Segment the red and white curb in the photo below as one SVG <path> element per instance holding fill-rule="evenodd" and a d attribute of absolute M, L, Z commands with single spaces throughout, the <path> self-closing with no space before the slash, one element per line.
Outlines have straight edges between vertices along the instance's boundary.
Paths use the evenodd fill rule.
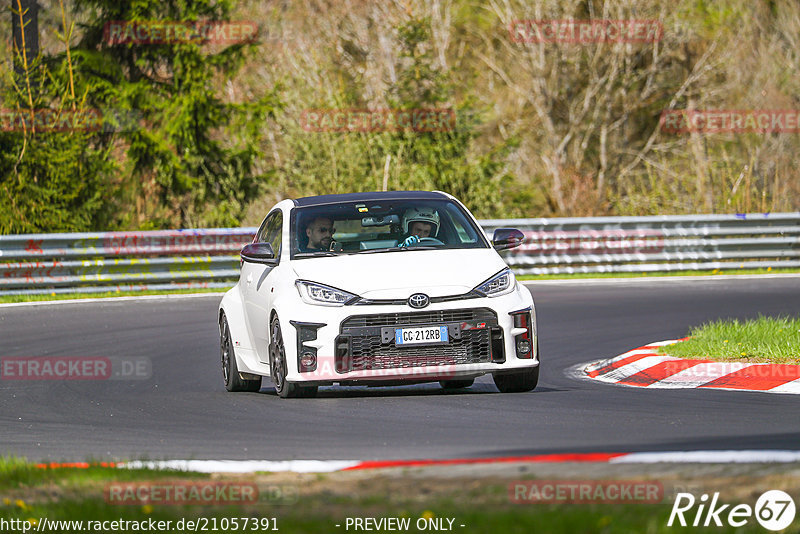
<path fill-rule="evenodd" d="M 657 347 L 675 343 L 683 340 L 668 340 L 643 346 L 613 358 L 580 365 L 577 370 L 582 377 L 625 386 L 669 389 L 695 388 L 753 391 L 775 393 L 800 394 L 800 365 L 723 362 L 677 358 L 657 353 Z"/>
<path fill-rule="evenodd" d="M 296 460 L 278 461 L 256 460 L 174 460 L 88 463 L 84 462 L 36 464 L 38 468 L 49 469 L 103 467 L 129 469 L 148 469 L 186 471 L 205 473 L 248 473 L 263 472 L 328 473 L 332 472 L 397 468 L 477 465 L 482 464 L 535 463 L 606 463 L 613 464 L 646 463 L 788 463 L 800 462 L 800 450 L 700 450 L 694 451 L 637 452 L 627 453 L 565 453 L 507 457 L 366 461 L 334 460 Z"/>

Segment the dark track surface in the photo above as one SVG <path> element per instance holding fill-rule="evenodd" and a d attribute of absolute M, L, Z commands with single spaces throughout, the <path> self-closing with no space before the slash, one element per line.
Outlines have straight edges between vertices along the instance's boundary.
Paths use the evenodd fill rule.
<path fill-rule="evenodd" d="M 141 381 L 0 381 L 0 455 L 16 454 L 35 460 L 174 458 L 253 459 L 355 459 L 430 458 L 517 455 L 556 452 L 721 449 L 800 449 L 800 396 L 704 390 L 644 390 L 576 380 L 567 377 L 564 370 L 575 364 L 613 356 L 649 342 L 685 336 L 689 327 L 715 318 L 800 313 L 800 278 L 726 281 L 677 281 L 642 284 L 531 285 L 537 305 L 543 366 L 538 389 L 528 394 L 498 394 L 488 376 L 464 392 L 444 393 L 437 384 L 388 388 L 323 388 L 318 399 L 278 399 L 267 379 L 260 393 L 230 394 L 222 387 L 215 316 L 219 295 L 193 299 L 71 304 L 0 309 L 0 356 L 97 356 L 150 357 L 154 366 L 152 379 Z"/>

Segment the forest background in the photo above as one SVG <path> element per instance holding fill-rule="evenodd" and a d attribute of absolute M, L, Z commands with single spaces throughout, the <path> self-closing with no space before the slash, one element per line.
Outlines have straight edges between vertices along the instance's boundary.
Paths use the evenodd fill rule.
<path fill-rule="evenodd" d="M 354 191 L 436 189 L 453 193 L 480 218 L 764 212 L 800 210 L 799 134 L 795 132 L 670 132 L 661 127 L 662 112 L 673 110 L 800 110 L 800 2 L 773 0 L 526 0 L 292 0 L 268 1 L 38 0 L 39 56 L 28 59 L 14 47 L 11 20 L 22 15 L 20 0 L 6 0 L 0 11 L 0 109 L 0 234 L 42 232 L 257 226 L 272 204 L 281 198 Z M 170 21 L 251 21 L 260 29 L 254 42 L 110 43 L 103 30 L 116 21 Z M 456 123 L 444 131 L 376 131 L 320 132 L 304 127 L 304 113 L 321 110 L 452 110 Z M 514 33 L 515 20 L 656 20 L 664 32 L 648 42 L 533 42 Z M 70 131 L 9 127 L 8 117 L 42 112 L 101 113 L 111 118 L 111 127 Z"/>

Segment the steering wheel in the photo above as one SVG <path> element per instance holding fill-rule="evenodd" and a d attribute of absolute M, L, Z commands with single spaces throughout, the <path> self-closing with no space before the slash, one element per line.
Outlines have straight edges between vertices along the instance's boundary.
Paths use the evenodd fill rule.
<path fill-rule="evenodd" d="M 424 237 L 419 239 L 419 241 L 411 245 L 412 246 L 433 245 L 445 245 L 442 241 L 432 237 Z"/>

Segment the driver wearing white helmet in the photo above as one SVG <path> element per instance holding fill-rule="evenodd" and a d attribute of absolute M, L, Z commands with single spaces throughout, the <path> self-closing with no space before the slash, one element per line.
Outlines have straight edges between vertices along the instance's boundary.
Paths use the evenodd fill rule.
<path fill-rule="evenodd" d="M 438 213 L 432 208 L 423 207 L 421 208 L 411 208 L 406 211 L 403 217 L 402 222 L 404 233 L 408 235 L 398 246 L 401 247 L 407 247 L 419 243 L 422 238 L 435 238 L 438 234 L 440 219 Z"/>

